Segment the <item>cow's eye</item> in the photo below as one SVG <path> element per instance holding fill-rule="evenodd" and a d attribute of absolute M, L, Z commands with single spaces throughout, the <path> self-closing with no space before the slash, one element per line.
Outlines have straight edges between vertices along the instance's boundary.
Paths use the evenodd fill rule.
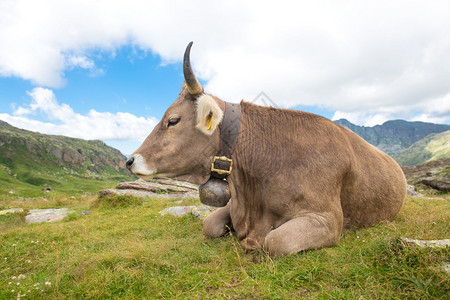
<path fill-rule="evenodd" d="M 179 124 L 179 122 L 181 118 L 170 118 L 168 122 L 167 127 L 170 127 L 176 125 L 178 122 Z"/>

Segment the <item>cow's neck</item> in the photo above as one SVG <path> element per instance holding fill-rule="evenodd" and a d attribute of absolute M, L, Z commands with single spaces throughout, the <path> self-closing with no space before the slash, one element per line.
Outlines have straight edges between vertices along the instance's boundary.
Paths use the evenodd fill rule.
<path fill-rule="evenodd" d="M 236 146 L 241 120 L 241 109 L 240 104 L 236 104 L 225 102 L 225 110 L 223 120 L 220 126 L 220 145 L 219 150 L 213 161 L 211 172 L 212 177 L 222 179 L 226 179 L 231 173 L 233 165 L 232 156 Z"/>
<path fill-rule="evenodd" d="M 238 137 L 240 125 L 241 109 L 240 104 L 234 104 L 226 102 L 221 103 L 224 110 L 224 116 L 220 128 L 220 144 L 218 152 L 214 157 L 211 167 L 211 177 L 206 183 L 199 186 L 199 193 L 201 202 L 208 205 L 217 206 L 225 206 L 228 202 L 230 198 L 230 191 L 228 185 L 227 178 L 232 172 L 234 163 L 232 159 L 232 155 L 234 152 Z"/>

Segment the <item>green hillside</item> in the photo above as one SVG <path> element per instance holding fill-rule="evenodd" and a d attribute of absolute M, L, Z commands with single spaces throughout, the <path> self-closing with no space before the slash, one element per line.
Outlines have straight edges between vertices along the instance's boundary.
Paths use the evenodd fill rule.
<path fill-rule="evenodd" d="M 417 165 L 422 164 L 426 162 L 450 157 L 450 130 L 441 133 L 431 134 L 427 136 L 423 139 L 415 143 L 408 148 L 400 152 L 393 154 L 392 157 L 401 165 Z"/>
<path fill-rule="evenodd" d="M 117 150 L 97 140 L 89 141 L 61 136 L 46 135 L 16 128 L 4 122 L 0 122 L 0 194 L 15 194 L 25 196 L 38 196 L 49 190 L 53 193 L 67 194 L 76 193 L 87 193 L 96 192 L 102 188 L 111 186 L 119 181 L 132 179 L 132 176 L 125 167 L 126 157 Z"/>

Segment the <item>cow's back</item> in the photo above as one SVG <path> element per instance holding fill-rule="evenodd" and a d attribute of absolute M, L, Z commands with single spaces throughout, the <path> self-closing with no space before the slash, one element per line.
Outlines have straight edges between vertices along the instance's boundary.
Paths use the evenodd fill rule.
<path fill-rule="evenodd" d="M 341 127 L 344 135 L 348 141 L 349 145 L 349 151 L 352 153 L 350 167 L 344 178 L 341 193 L 341 203 L 344 215 L 344 227 L 363 227 L 378 223 L 384 220 L 391 220 L 397 215 L 401 208 L 406 195 L 406 180 L 403 172 L 399 165 L 389 156 L 367 142 L 347 128 Z"/>
<path fill-rule="evenodd" d="M 270 218 L 278 218 L 278 222 L 272 222 L 274 227 L 307 211 L 329 211 L 339 208 L 339 203 L 333 203 L 333 196 L 339 197 L 344 219 L 344 228 L 367 226 L 385 220 L 392 220 L 400 210 L 406 193 L 406 181 L 402 170 L 392 158 L 368 143 L 350 130 L 320 116 L 304 112 L 261 107 L 242 102 L 241 128 L 234 156 L 236 163 L 236 170 L 241 169 L 242 174 L 236 171 L 232 173 L 231 180 L 235 185 L 246 186 L 245 202 L 237 204 L 232 211 L 233 222 L 241 219 L 243 224 L 251 222 L 245 218 L 260 219 L 263 213 L 271 214 Z M 277 200 L 273 201 L 274 194 Z"/>

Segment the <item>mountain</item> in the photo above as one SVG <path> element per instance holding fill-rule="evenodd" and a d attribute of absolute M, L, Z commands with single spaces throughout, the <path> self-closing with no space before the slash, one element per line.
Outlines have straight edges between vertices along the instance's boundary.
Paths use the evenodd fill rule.
<path fill-rule="evenodd" d="M 450 130 L 447 131 L 428 135 L 423 139 L 413 144 L 409 147 L 399 152 L 392 154 L 392 157 L 400 164 L 405 166 L 410 165 L 419 165 L 429 161 L 437 160 L 443 158 L 450 158 Z"/>
<path fill-rule="evenodd" d="M 82 191 L 96 191 L 117 181 L 134 179 L 132 174 L 125 167 L 126 157 L 118 150 L 108 146 L 101 141 L 95 139 L 90 141 L 62 136 L 47 135 L 16 128 L 0 120 L 0 194 L 10 192 L 14 193 L 23 190 L 42 189 Z"/>
<path fill-rule="evenodd" d="M 371 127 L 359 126 L 352 123 L 345 119 L 341 119 L 334 122 L 338 124 L 346 127 L 353 131 L 370 143 L 385 152 L 389 154 L 397 153 L 409 147 L 416 142 L 424 138 L 430 134 L 439 133 L 450 130 L 450 125 L 445 125 L 421 122 L 410 122 L 402 120 L 396 120 L 388 121 L 382 124 Z"/>
<path fill-rule="evenodd" d="M 1 120 L 0 121 L 0 126 L 7 127 L 13 127 L 11 125 L 6 122 L 5 122 Z"/>

